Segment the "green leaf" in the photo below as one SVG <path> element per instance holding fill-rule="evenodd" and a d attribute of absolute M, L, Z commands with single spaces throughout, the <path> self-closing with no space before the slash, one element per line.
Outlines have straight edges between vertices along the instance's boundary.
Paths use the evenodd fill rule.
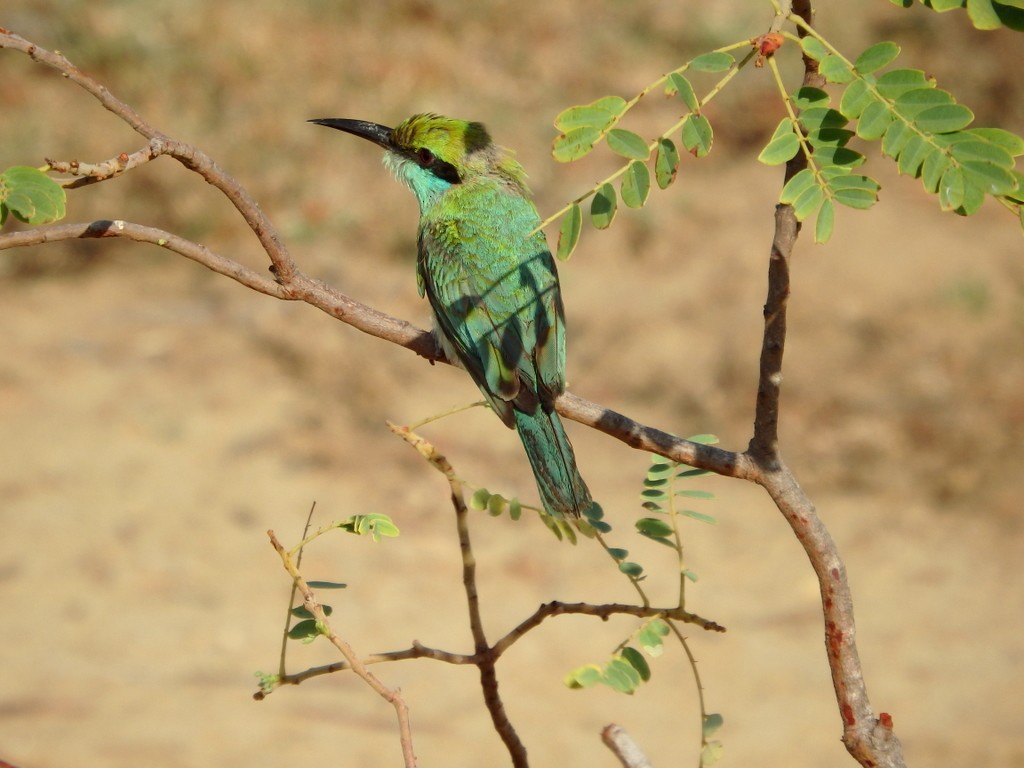
<path fill-rule="evenodd" d="M 622 182 L 620 192 L 624 204 L 631 208 L 641 208 L 645 203 L 650 191 L 650 174 L 646 165 L 638 160 L 633 160 L 627 169 Z"/>
<path fill-rule="evenodd" d="M 630 664 L 638 673 L 642 681 L 646 682 L 650 680 L 651 676 L 651 672 L 650 667 L 643 655 L 636 649 L 630 646 L 627 646 L 622 649 L 621 654 L 622 658 Z"/>
<path fill-rule="evenodd" d="M 819 61 L 819 73 L 832 83 L 847 83 L 855 79 L 855 73 L 843 59 L 834 55 L 830 55 Z"/>
<path fill-rule="evenodd" d="M 710 52 L 699 56 L 689 62 L 689 68 L 696 71 L 711 72 L 719 72 L 727 70 L 734 64 L 735 60 L 733 56 L 724 52 Z"/>
<path fill-rule="evenodd" d="M 643 568 L 639 564 L 634 562 L 625 561 L 618 564 L 618 569 L 623 573 L 634 578 L 641 576 L 643 572 Z"/>
<path fill-rule="evenodd" d="M 895 119 L 890 124 L 882 138 L 882 151 L 885 156 L 896 159 L 905 146 L 911 139 L 920 135 L 913 131 L 906 122 L 900 119 Z"/>
<path fill-rule="evenodd" d="M 808 133 L 830 129 L 840 129 L 849 122 L 848 118 L 840 112 L 832 108 L 823 107 L 804 110 L 799 116 L 799 122 Z"/>
<path fill-rule="evenodd" d="M 779 203 L 792 205 L 805 191 L 816 184 L 816 180 L 812 171 L 808 169 L 803 169 L 788 181 L 780 194 Z"/>
<path fill-rule="evenodd" d="M 679 154 L 674 142 L 666 138 L 661 138 L 658 142 L 655 159 L 655 176 L 659 188 L 665 189 L 672 184 L 676 177 L 679 164 Z"/>
<path fill-rule="evenodd" d="M 570 107 L 560 113 L 554 121 L 554 125 L 560 132 L 567 133 L 573 130 L 586 127 L 591 127 L 602 131 L 619 119 L 625 109 L 627 104 L 626 100 L 618 96 L 605 96 L 587 105 L 579 105 Z"/>
<path fill-rule="evenodd" d="M 894 100 L 907 91 L 934 86 L 934 81 L 928 78 L 923 71 L 911 69 L 897 69 L 882 74 L 878 79 L 876 85 L 879 92 L 884 98 Z"/>
<path fill-rule="evenodd" d="M 940 134 L 957 131 L 969 125 L 975 117 L 969 108 L 959 104 L 949 104 L 926 109 L 919 113 L 914 120 L 915 124 L 921 131 Z"/>
<path fill-rule="evenodd" d="M 711 738 L 724 724 L 724 719 L 722 715 L 717 713 L 709 713 L 703 718 L 702 729 L 702 737 L 706 740 Z"/>
<path fill-rule="evenodd" d="M 582 227 L 582 212 L 579 203 L 574 203 L 564 216 L 560 227 L 556 253 L 556 257 L 562 261 L 567 260 L 572 254 L 578 243 Z"/>
<path fill-rule="evenodd" d="M 645 160 L 649 157 L 650 151 L 647 143 L 642 137 L 635 133 L 624 129 L 615 128 L 608 132 L 607 141 L 610 149 L 620 155 L 629 159 Z"/>
<path fill-rule="evenodd" d="M 1009 171 L 1014 167 L 1014 159 L 1010 152 L 1004 147 L 984 141 L 968 140 L 953 143 L 950 147 L 950 152 L 953 158 L 960 162 L 966 162 L 975 161 L 994 165 Z"/>
<path fill-rule="evenodd" d="M 795 214 L 798 220 L 803 221 L 811 215 L 816 212 L 824 198 L 821 188 L 815 185 L 803 192 L 796 200 L 793 204 Z"/>
<path fill-rule="evenodd" d="M 828 93 L 821 89 L 809 86 L 803 86 L 791 97 L 795 108 L 801 111 L 812 108 L 816 108 L 827 107 L 830 101 L 830 97 Z"/>
<path fill-rule="evenodd" d="M 801 46 L 805 54 L 811 58 L 820 61 L 831 54 L 828 50 L 818 38 L 808 35 L 801 40 Z"/>
<path fill-rule="evenodd" d="M 966 183 L 977 187 L 986 193 L 996 196 L 1008 194 L 1016 190 L 1017 184 L 1016 179 L 1012 173 L 1004 168 L 994 164 L 975 161 L 965 161 L 960 164 Z"/>
<path fill-rule="evenodd" d="M 594 196 L 591 206 L 591 219 L 594 226 L 599 229 L 606 229 L 611 225 L 617 211 L 617 197 L 614 189 L 610 183 L 604 183 Z"/>
<path fill-rule="evenodd" d="M 850 168 L 854 168 L 864 163 L 866 159 L 863 155 L 845 146 L 833 146 L 823 145 L 815 148 L 814 155 L 815 160 L 822 166 L 834 165 Z"/>
<path fill-rule="evenodd" d="M 675 496 L 679 496 L 684 497 L 705 500 L 710 500 L 716 498 L 712 492 L 695 489 L 685 489 L 683 490 L 676 491 Z"/>
<path fill-rule="evenodd" d="M 722 742 L 715 740 L 705 742 L 702 748 L 700 758 L 700 768 L 710 768 L 721 759 L 724 749 Z M 899 0 L 891 0 L 894 2 L 899 2 Z"/>
<path fill-rule="evenodd" d="M 759 162 L 770 166 L 777 165 L 787 162 L 799 152 L 800 146 L 799 138 L 793 130 L 791 121 L 787 117 L 779 125 L 773 137 L 757 158 Z"/>
<path fill-rule="evenodd" d="M 488 514 L 493 517 L 497 517 L 507 510 L 507 500 L 499 494 L 494 494 L 488 499 L 487 508 Z"/>
<path fill-rule="evenodd" d="M 370 535 L 375 542 L 379 542 L 382 537 L 395 537 L 399 535 L 399 529 L 387 515 L 380 513 L 370 513 L 363 515 L 355 515 L 342 522 L 336 524 L 339 528 L 358 535 Z"/>
<path fill-rule="evenodd" d="M 965 186 L 963 172 L 959 167 L 951 165 L 943 172 L 938 189 L 940 207 L 946 211 L 958 209 L 963 203 L 965 191 Z"/>
<path fill-rule="evenodd" d="M 843 188 L 835 191 L 832 196 L 835 201 L 848 207 L 859 209 L 867 209 L 874 205 L 878 200 L 877 193 L 872 191 L 860 188 Z"/>
<path fill-rule="evenodd" d="M 669 90 L 675 92 L 691 112 L 697 112 L 700 107 L 700 103 L 689 80 L 679 72 L 674 72 L 669 75 L 670 86 Z"/>
<path fill-rule="evenodd" d="M 66 213 L 66 193 L 62 187 L 39 169 L 27 166 L 13 166 L 0 174 L 0 204 L 4 208 L 1 214 L 5 220 L 7 210 L 24 223 L 36 226 L 56 221 L 64 217 Z"/>
<path fill-rule="evenodd" d="M 896 59 L 900 52 L 900 47 L 891 41 L 882 41 L 871 46 L 859 55 L 854 63 L 854 67 L 860 74 L 868 74 L 876 71 L 886 66 Z"/>
<path fill-rule="evenodd" d="M 655 619 L 643 627 L 636 637 L 636 641 L 647 655 L 653 658 L 659 657 L 663 651 L 663 643 L 662 639 L 670 631 L 666 622 L 662 619 Z"/>
<path fill-rule="evenodd" d="M 291 609 L 290 614 L 296 618 L 305 619 L 313 619 L 314 617 L 312 613 L 302 604 Z M 333 612 L 333 607 L 329 605 L 321 605 L 321 608 L 326 616 L 330 616 Z"/>
<path fill-rule="evenodd" d="M 691 114 L 683 124 L 681 134 L 681 140 L 684 147 L 693 155 L 698 158 L 706 156 L 710 151 L 713 141 L 713 133 L 711 125 L 703 115 Z"/>
<path fill-rule="evenodd" d="M 1024 154 L 1024 138 L 1005 130 L 997 128 L 991 128 L 980 127 L 968 129 L 966 133 L 979 137 L 986 141 L 1002 148 L 1014 157 Z"/>
<path fill-rule="evenodd" d="M 487 504 L 490 498 L 490 492 L 484 488 L 480 488 L 475 491 L 471 497 L 469 505 L 472 509 L 481 511 L 487 508 Z"/>
<path fill-rule="evenodd" d="M 588 664 L 571 672 L 565 677 L 563 681 L 566 686 L 573 689 L 577 689 L 590 687 L 602 681 L 604 673 L 601 667 L 596 664 Z"/>
<path fill-rule="evenodd" d="M 707 524 L 717 525 L 717 519 L 713 516 L 687 509 L 688 510 L 681 510 L 679 514 Z"/>
<path fill-rule="evenodd" d="M 820 244 L 826 243 L 831 237 L 834 227 L 834 206 L 832 200 L 824 200 L 816 218 L 814 241 Z"/>
<path fill-rule="evenodd" d="M 937 193 L 942 177 L 950 163 L 950 157 L 941 151 L 932 151 L 926 156 L 922 166 L 921 178 L 925 189 L 932 193 Z"/>
<path fill-rule="evenodd" d="M 875 100 L 869 87 L 869 79 L 857 79 L 849 84 L 844 91 L 840 101 L 839 109 L 843 115 L 850 119 L 855 119 L 859 117 L 865 108 Z"/>
<path fill-rule="evenodd" d="M 953 104 L 955 101 L 949 92 L 936 88 L 915 88 L 900 95 L 895 101 L 894 107 L 898 113 L 907 118 L 913 120 L 922 112 L 931 107 Z"/>
<path fill-rule="evenodd" d="M 624 560 L 628 555 L 628 550 L 621 548 L 609 548 L 608 553 L 612 558 L 618 561 Z"/>
<path fill-rule="evenodd" d="M 602 133 L 601 129 L 591 126 L 585 126 L 578 128 L 572 129 L 556 137 L 553 143 L 552 154 L 555 160 L 559 162 L 570 162 L 582 158 L 592 150 L 595 144 L 601 137 Z"/>
<path fill-rule="evenodd" d="M 828 127 L 817 130 L 811 131 L 807 134 L 807 141 L 811 144 L 815 153 L 819 148 L 826 147 L 844 147 L 855 135 L 854 131 L 845 128 Z"/>
<path fill-rule="evenodd" d="M 710 474 L 710 470 L 700 469 L 685 469 L 677 473 L 676 477 L 681 478 L 690 478 Z"/>
<path fill-rule="evenodd" d="M 639 533 L 649 538 L 666 538 L 673 535 L 674 530 L 671 524 L 663 519 L 655 518 L 642 518 L 636 521 L 635 525 Z"/>
<path fill-rule="evenodd" d="M 321 626 L 313 619 L 307 619 L 297 623 L 289 630 L 287 634 L 290 639 L 296 640 L 300 640 L 306 643 L 313 642 L 321 633 Z"/>
<path fill-rule="evenodd" d="M 893 115 L 888 104 L 874 101 L 865 108 L 858 121 L 856 132 L 859 137 L 868 140 L 875 140 L 881 138 L 893 119 Z"/>
<path fill-rule="evenodd" d="M 996 29 L 1002 26 L 1000 18 L 993 7 L 992 0 L 967 0 L 967 11 L 972 23 L 977 29 L 988 30 Z"/>
<path fill-rule="evenodd" d="M 673 473 L 677 465 L 673 462 L 655 460 L 663 457 L 657 456 L 656 458 L 652 457 L 652 463 L 646 475 L 647 479 L 652 480 L 656 480 L 665 478 Z"/>
<path fill-rule="evenodd" d="M 966 216 L 975 214 L 981 207 L 986 196 L 986 190 L 980 185 L 975 183 L 976 179 L 968 174 L 964 176 L 965 181 L 964 196 L 961 205 L 955 211 L 956 214 Z"/>
<path fill-rule="evenodd" d="M 609 662 L 604 672 L 604 677 L 602 681 L 614 690 L 628 694 L 633 694 L 642 681 L 638 672 L 630 663 L 619 657 L 613 657 Z"/>
<path fill-rule="evenodd" d="M 307 582 L 308 586 L 313 589 L 342 589 L 347 588 L 347 584 L 338 582 L 317 580 L 312 580 Z M 324 606 L 326 611 L 327 606 Z"/>
<path fill-rule="evenodd" d="M 928 153 L 934 150 L 920 135 L 914 134 L 907 142 L 898 157 L 898 168 L 900 173 L 904 175 L 917 176 L 920 172 L 921 166 Z"/>

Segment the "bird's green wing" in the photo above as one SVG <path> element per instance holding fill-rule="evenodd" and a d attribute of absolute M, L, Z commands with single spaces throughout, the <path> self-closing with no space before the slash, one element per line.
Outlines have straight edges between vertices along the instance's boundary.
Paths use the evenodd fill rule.
<path fill-rule="evenodd" d="M 530 200 L 499 189 L 466 190 L 473 200 L 452 200 L 451 205 L 423 220 L 420 230 L 418 272 L 442 333 L 496 411 L 508 425 L 512 423 L 512 406 L 532 413 L 539 403 L 547 406 L 564 388 L 564 320 L 555 265 L 542 233 L 527 236 L 539 220 Z"/>

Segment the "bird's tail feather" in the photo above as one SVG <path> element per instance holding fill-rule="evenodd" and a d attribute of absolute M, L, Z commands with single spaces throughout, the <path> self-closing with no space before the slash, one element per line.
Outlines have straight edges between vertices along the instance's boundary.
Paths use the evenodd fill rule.
<path fill-rule="evenodd" d="M 550 514 L 564 518 L 579 517 L 593 504 L 591 494 L 578 470 L 573 450 L 557 413 L 538 407 L 535 413 L 531 414 L 516 410 L 514 414 L 517 430 L 533 469 L 541 499 L 545 508 Z"/>

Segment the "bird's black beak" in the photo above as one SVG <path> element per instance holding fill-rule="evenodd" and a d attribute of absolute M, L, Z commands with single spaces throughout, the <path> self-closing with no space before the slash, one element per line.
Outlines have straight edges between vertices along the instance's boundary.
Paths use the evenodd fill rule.
<path fill-rule="evenodd" d="M 322 125 L 364 138 L 386 149 L 393 149 L 393 129 L 379 124 L 365 121 L 340 118 L 326 118 L 322 119 L 314 119 L 307 121 L 317 124 Z"/>

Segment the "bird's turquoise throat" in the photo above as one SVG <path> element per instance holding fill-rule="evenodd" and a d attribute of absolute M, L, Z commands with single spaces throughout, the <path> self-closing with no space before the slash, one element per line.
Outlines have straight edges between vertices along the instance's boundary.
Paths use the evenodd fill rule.
<path fill-rule="evenodd" d="M 430 114 L 414 115 L 393 129 L 365 121 L 332 118 L 311 121 L 371 140 L 385 150 L 385 165 L 412 190 L 419 203 L 417 277 L 420 293 L 429 299 L 447 355 L 462 363 L 504 424 L 517 430 L 533 469 L 542 503 L 551 515 L 577 518 L 592 505 L 591 495 L 578 470 L 571 445 L 552 404 L 565 387 L 565 319 L 555 264 L 542 231 L 533 232 L 541 223 L 525 182 L 525 171 L 509 151 L 493 143 L 483 125 Z"/>

